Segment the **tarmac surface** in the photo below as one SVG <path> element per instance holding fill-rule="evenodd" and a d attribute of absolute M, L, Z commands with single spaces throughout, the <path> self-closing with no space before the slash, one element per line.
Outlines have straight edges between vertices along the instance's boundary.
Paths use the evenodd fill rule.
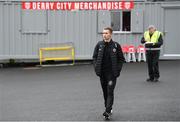
<path fill-rule="evenodd" d="M 104 104 L 99 78 L 95 75 L 94 70 L 92 65 L 78 65 L 74 66 L 70 66 L 37 68 L 0 68 L 0 121 L 99 121 L 103 120 L 102 114 L 104 110 Z M 156 83 L 146 82 L 147 74 L 147 68 L 146 63 L 125 63 L 121 75 L 117 80 L 115 91 L 115 98 L 113 110 L 112 120 L 117 121 L 176 121 L 180 120 L 180 61 L 160 61 L 160 73 L 161 75 L 160 82 Z"/>

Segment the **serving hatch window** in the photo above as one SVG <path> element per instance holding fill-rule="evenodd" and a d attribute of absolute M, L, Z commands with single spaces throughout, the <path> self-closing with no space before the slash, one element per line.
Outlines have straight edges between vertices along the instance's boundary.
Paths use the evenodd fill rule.
<path fill-rule="evenodd" d="M 111 26 L 113 30 L 113 31 L 118 32 L 127 31 L 131 31 L 131 12 L 129 11 L 111 11 Z"/>

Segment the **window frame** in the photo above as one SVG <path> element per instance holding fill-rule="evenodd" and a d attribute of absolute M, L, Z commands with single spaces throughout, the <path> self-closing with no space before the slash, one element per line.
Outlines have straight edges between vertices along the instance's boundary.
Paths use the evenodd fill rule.
<path fill-rule="evenodd" d="M 130 12 L 130 17 L 132 12 L 129 10 L 118 11 L 116 10 L 112 10 L 111 12 L 110 10 L 110 14 L 111 16 L 112 12 L 120 12 L 121 16 L 120 14 L 120 30 L 118 31 L 114 31 L 113 29 L 113 33 L 116 34 L 122 33 L 123 34 L 127 34 L 132 33 L 132 25 L 129 26 L 131 27 L 130 31 L 122 31 L 123 27 L 123 12 Z M 130 22 L 131 24 L 131 20 L 132 20 L 131 18 Z M 111 22 L 112 24 L 112 19 Z M 111 27 L 112 27 L 112 26 L 111 25 Z"/>
<path fill-rule="evenodd" d="M 48 11 L 41 10 L 37 11 L 29 10 L 21 10 L 21 16 L 20 20 L 21 18 L 20 32 L 23 34 L 47 34 L 49 29 L 48 28 Z M 35 23 L 31 22 L 33 23 L 29 23 L 33 25 L 31 28 L 28 28 L 27 24 L 29 24 L 26 20 L 27 18 L 24 16 L 28 16 L 30 19 L 31 15 L 33 15 L 35 16 L 32 16 L 33 22 L 34 21 L 38 21 L 37 22 L 39 21 L 38 18 L 33 18 L 34 17 L 36 17 L 38 16 L 34 14 L 38 14 L 36 13 L 41 14 L 43 15 L 44 25 L 42 26 L 36 26 L 36 28 L 32 28 L 35 26 L 33 24 Z M 43 30 L 42 28 L 43 26 Z M 29 13 L 31 14 L 28 14 Z"/>

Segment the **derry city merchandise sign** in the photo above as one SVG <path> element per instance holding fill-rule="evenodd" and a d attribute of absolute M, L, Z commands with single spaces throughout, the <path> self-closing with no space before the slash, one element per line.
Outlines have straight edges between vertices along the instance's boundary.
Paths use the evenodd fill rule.
<path fill-rule="evenodd" d="M 35 1 L 37 2 L 22 2 L 22 9 L 25 10 L 70 10 L 68 11 L 75 10 L 129 10 L 134 8 L 134 2 L 132 1 L 113 1 L 105 2 L 101 1 L 83 2 L 51 2 L 40 2 Z"/>

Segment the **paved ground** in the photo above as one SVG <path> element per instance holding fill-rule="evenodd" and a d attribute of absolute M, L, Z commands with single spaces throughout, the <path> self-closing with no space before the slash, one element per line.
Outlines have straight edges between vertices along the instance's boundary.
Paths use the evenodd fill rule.
<path fill-rule="evenodd" d="M 90 121 L 98 121 L 103 120 L 101 115 L 104 109 L 102 93 L 98 77 L 94 73 L 92 65 L 78 65 L 80 66 L 57 67 L 37 69 L 10 68 L 0 69 L 0 120 L 14 120 L 18 121 L 29 120 L 44 120 L 51 121 L 55 120 L 59 121 L 63 120 Z M 159 83 L 149 83 L 144 81 L 147 78 L 146 63 L 131 63 L 125 64 L 115 90 L 115 98 L 113 120 L 121 121 L 129 120 L 127 121 L 134 120 L 138 121 L 142 120 L 146 121 L 167 120 L 180 120 L 180 61 L 160 61 L 161 77 Z"/>

